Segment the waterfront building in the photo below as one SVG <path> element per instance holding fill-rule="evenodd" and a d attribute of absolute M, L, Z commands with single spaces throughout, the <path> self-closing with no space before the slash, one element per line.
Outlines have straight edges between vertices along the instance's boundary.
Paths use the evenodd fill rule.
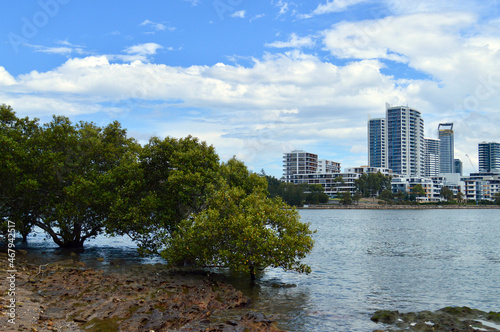
<path fill-rule="evenodd" d="M 285 153 L 283 157 L 283 178 L 284 182 L 299 184 L 321 184 L 328 195 L 333 197 L 339 190 L 343 190 L 344 185 L 349 192 L 354 185 L 354 178 L 346 174 L 347 184 L 345 180 L 343 185 L 338 177 L 340 175 L 341 163 L 323 159 L 317 159 L 319 155 L 300 150 L 295 150 L 289 153 Z"/>
<path fill-rule="evenodd" d="M 500 143 L 492 142 L 483 142 L 478 144 L 479 166 L 479 173 L 500 173 Z"/>
<path fill-rule="evenodd" d="M 381 173 L 382 175 L 389 176 L 394 176 L 394 175 L 391 169 L 385 168 L 374 167 L 366 166 L 361 166 L 359 167 L 355 167 L 345 168 L 344 172 L 349 173 L 357 173 L 363 175 L 361 174 Z"/>
<path fill-rule="evenodd" d="M 443 183 L 439 181 L 434 181 L 430 178 L 424 177 L 402 177 L 398 178 L 393 178 L 391 181 L 391 188 L 394 195 L 400 192 L 411 194 L 413 192 L 413 188 L 419 183 L 425 191 L 425 195 L 415 198 L 420 202 L 436 202 L 441 201 L 440 193 Z"/>
<path fill-rule="evenodd" d="M 311 174 L 317 172 L 318 164 L 318 155 L 300 150 L 295 150 L 289 153 L 285 153 L 283 157 L 283 175 L 286 181 L 292 176 L 298 174 Z"/>
<path fill-rule="evenodd" d="M 318 163 L 317 173 L 321 174 L 334 173 L 340 173 L 341 168 L 341 164 L 340 163 L 324 159 L 320 159 L 319 158 Z"/>
<path fill-rule="evenodd" d="M 368 122 L 368 164 L 370 167 L 387 168 L 387 122 L 385 118 L 379 118 L 375 119 L 370 119 Z"/>
<path fill-rule="evenodd" d="M 440 142 L 440 173 L 454 173 L 454 140 L 453 123 L 440 123 L 438 126 L 438 135 Z"/>
<path fill-rule="evenodd" d="M 331 173 L 321 174 L 317 173 L 311 174 L 296 174 L 291 176 L 287 181 L 296 184 L 320 184 L 323 186 L 325 194 L 332 198 L 337 197 L 339 193 L 348 192 L 355 195 L 356 189 L 355 180 L 360 178 L 361 174 L 357 173 L 349 173 L 345 172 L 343 173 Z"/>
<path fill-rule="evenodd" d="M 387 144 L 388 166 L 394 173 L 409 177 L 418 177 L 423 176 L 425 167 L 424 154 L 424 122 L 419 111 L 406 106 L 398 106 L 392 107 L 386 103 L 387 135 Z"/>
<path fill-rule="evenodd" d="M 465 183 L 464 194 L 466 199 L 476 201 L 486 200 L 491 201 L 495 200 L 495 195 L 500 193 L 500 174 L 496 172 L 490 173 L 482 172 L 477 173 L 472 173 L 467 177 L 462 177 L 462 181 Z"/>
<path fill-rule="evenodd" d="M 440 172 L 440 139 L 425 138 L 425 166 L 424 177 L 431 177 L 438 176 Z"/>

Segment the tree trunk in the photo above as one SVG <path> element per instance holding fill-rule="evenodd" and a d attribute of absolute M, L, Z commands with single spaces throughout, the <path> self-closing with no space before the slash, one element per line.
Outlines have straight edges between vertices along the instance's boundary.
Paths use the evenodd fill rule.
<path fill-rule="evenodd" d="M 255 268 L 252 264 L 250 267 L 250 277 L 252 282 L 255 282 L 256 278 Z"/>

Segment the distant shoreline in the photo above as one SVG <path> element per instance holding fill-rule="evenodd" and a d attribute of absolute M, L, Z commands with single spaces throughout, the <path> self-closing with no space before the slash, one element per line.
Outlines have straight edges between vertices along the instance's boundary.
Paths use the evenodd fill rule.
<path fill-rule="evenodd" d="M 496 205 L 484 206 L 469 206 L 443 205 L 439 206 L 435 205 L 431 206 L 415 205 L 375 205 L 377 204 L 369 205 L 353 205 L 343 206 L 337 205 L 330 204 L 326 205 L 311 205 L 297 208 L 300 209 L 352 209 L 375 210 L 397 210 L 420 209 L 500 209 L 500 206 Z"/>

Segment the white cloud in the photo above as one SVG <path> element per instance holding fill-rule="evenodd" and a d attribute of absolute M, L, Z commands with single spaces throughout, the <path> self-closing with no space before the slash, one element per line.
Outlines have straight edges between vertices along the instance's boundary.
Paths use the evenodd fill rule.
<path fill-rule="evenodd" d="M 289 40 L 285 42 L 281 41 L 276 41 L 272 43 L 265 44 L 266 47 L 281 48 L 296 48 L 309 47 L 313 47 L 315 44 L 314 40 L 309 36 L 305 37 L 299 37 L 294 33 L 293 32 L 290 36 Z"/>
<path fill-rule="evenodd" d="M 158 44 L 154 43 L 145 43 L 143 44 L 135 45 L 125 49 L 125 52 L 129 54 L 153 55 L 157 53 L 157 50 L 162 48 L 162 46 Z"/>
<path fill-rule="evenodd" d="M 155 43 L 141 44 L 129 47 L 120 55 L 89 56 L 70 59 L 56 68 L 43 72 L 35 71 L 14 77 L 0 66 L 0 99 L 12 105 L 16 111 L 33 116 L 44 116 L 49 113 L 72 114 L 111 112 L 120 121 L 122 105 L 133 101 L 124 113 L 123 118 L 144 121 L 144 109 L 152 109 L 147 132 L 180 136 L 193 134 L 214 144 L 222 155 L 229 157 L 234 154 L 253 164 L 279 163 L 282 153 L 293 148 L 313 149 L 319 146 L 331 146 L 333 151 L 341 149 L 347 154 L 355 154 L 351 159 L 339 160 L 345 166 L 365 165 L 366 125 L 367 115 L 383 116 L 385 102 L 410 105 L 422 111 L 428 133 L 434 136 L 437 122 L 447 121 L 455 123 L 457 154 L 468 168 L 465 153 L 476 159 L 477 143 L 485 139 L 500 141 L 496 126 L 499 122 L 498 106 L 500 102 L 500 34 L 490 27 L 479 25 L 477 16 L 466 13 L 442 13 L 425 12 L 402 16 L 393 16 L 359 22 L 340 22 L 321 34 L 324 47 L 336 58 L 348 60 L 337 64 L 326 61 L 324 57 L 307 54 L 297 50 L 276 54 L 268 53 L 247 66 L 219 63 L 212 66 L 174 66 L 150 63 L 151 59 L 163 46 Z M 300 37 L 292 33 L 288 41 L 276 42 L 266 46 L 296 48 L 313 46 L 315 37 Z M 422 73 L 420 79 L 400 78 L 395 75 L 392 66 Z M 72 47 L 62 42 L 59 47 Z"/>
<path fill-rule="evenodd" d="M 157 23 L 149 20 L 145 20 L 139 25 L 142 26 L 149 26 L 153 28 L 156 32 L 161 31 L 166 31 L 164 30 L 173 31 L 177 29 L 174 27 L 169 27 L 162 23 Z M 151 32 L 149 33 L 153 33 L 155 32 Z"/>
<path fill-rule="evenodd" d="M 245 18 L 246 11 L 244 10 L 239 10 L 241 11 L 237 11 L 232 14 L 231 13 L 231 17 L 236 18 Z"/>
<path fill-rule="evenodd" d="M 82 55 L 87 55 L 91 52 L 86 51 L 84 46 L 79 45 L 75 45 L 71 43 L 66 40 L 62 41 L 57 41 L 54 43 L 62 46 L 48 46 L 38 45 L 26 44 L 25 46 L 32 48 L 36 52 L 50 54 L 61 55 L 69 57 L 73 54 Z"/>
<path fill-rule="evenodd" d="M 107 55 L 111 59 L 118 59 L 125 62 L 135 62 L 133 61 L 149 62 L 152 56 L 156 54 L 159 49 L 163 49 L 163 46 L 156 43 L 146 43 L 130 46 L 123 51 L 127 54 L 125 55 L 122 54 L 118 55 Z"/>
<path fill-rule="evenodd" d="M 314 10 L 310 14 L 306 14 L 298 15 L 299 18 L 310 18 L 314 16 L 320 15 L 337 12 L 344 12 L 347 8 L 360 3 L 366 2 L 368 0 L 327 0 L 326 4 L 321 4 Z"/>
<path fill-rule="evenodd" d="M 273 0 L 272 3 L 275 7 L 279 8 L 279 13 L 278 11 L 277 17 L 280 17 L 286 14 L 290 11 L 290 8 L 292 5 L 293 4 L 287 1 L 279 0 L 277 1 Z"/>
<path fill-rule="evenodd" d="M 265 14 L 260 14 L 256 15 L 250 19 L 250 22 L 252 22 L 258 19 L 265 17 Z"/>
<path fill-rule="evenodd" d="M 4 67 L 0 66 L 0 86 L 7 86 L 15 84 L 16 82 L 15 78 L 6 71 Z"/>

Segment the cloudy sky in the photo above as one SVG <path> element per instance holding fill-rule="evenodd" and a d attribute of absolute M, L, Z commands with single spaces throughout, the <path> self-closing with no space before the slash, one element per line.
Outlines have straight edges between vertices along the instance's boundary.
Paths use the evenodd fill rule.
<path fill-rule="evenodd" d="M 427 137 L 436 137 L 439 122 L 453 122 L 455 133 L 455 156 L 463 161 L 466 174 L 477 168 L 477 144 L 482 141 L 500 141 L 500 4 L 496 1 L 323 0 L 319 1 L 251 0 L 151 0 L 145 1 L 119 0 L 40 0 L 3 2 L 0 6 L 0 103 L 11 105 L 19 116 L 39 117 L 43 123 L 50 121 L 52 114 L 69 116 L 73 121 L 93 121 L 101 126 L 118 119 L 131 135 L 144 144 L 152 136 L 196 136 L 214 145 L 223 160 L 235 155 L 253 169 L 280 177 L 282 172 L 282 153 L 300 148 L 341 163 L 343 168 L 367 164 L 366 124 L 369 117 L 385 116 L 385 103 L 412 106 L 422 112 Z"/>

